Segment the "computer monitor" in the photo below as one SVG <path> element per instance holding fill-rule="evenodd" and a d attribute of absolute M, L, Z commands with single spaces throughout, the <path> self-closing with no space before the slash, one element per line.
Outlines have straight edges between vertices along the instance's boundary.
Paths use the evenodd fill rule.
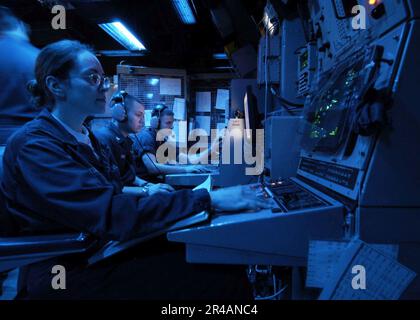
<path fill-rule="evenodd" d="M 245 132 L 245 138 L 249 143 L 252 138 L 252 150 L 254 154 L 256 143 L 256 130 L 262 128 L 260 116 L 257 105 L 257 100 L 256 96 L 252 93 L 252 86 L 247 86 L 246 92 L 244 98 L 244 103 L 245 125 Z"/>
<path fill-rule="evenodd" d="M 349 133 L 350 127 L 350 107 L 356 95 L 360 95 L 363 88 L 363 82 L 361 78 L 363 67 L 362 63 L 359 61 L 353 65 L 345 67 L 341 70 L 336 70 L 336 75 L 328 80 L 325 86 L 321 88 L 310 104 L 307 115 L 308 124 L 304 135 L 303 144 L 303 148 L 309 152 L 318 152 L 334 154 L 338 152 L 342 147 Z"/>

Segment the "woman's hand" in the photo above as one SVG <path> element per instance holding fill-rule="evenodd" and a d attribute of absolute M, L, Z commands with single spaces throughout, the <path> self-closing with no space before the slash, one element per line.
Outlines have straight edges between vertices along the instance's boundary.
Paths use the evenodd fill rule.
<path fill-rule="evenodd" d="M 171 192 L 175 191 L 174 188 L 169 185 L 165 184 L 157 184 L 147 183 L 145 186 L 141 187 L 129 187 L 127 186 L 123 188 L 123 193 L 136 195 L 139 196 L 143 197 L 153 195 L 160 192 L 165 193 Z"/>
<path fill-rule="evenodd" d="M 268 199 L 264 199 L 257 196 L 257 192 L 253 190 L 248 186 L 237 186 L 233 187 L 225 188 L 210 192 L 211 199 L 213 208 L 219 211 L 239 211 L 250 210 L 257 211 L 263 209 L 270 209 L 274 207 L 273 202 Z"/>
<path fill-rule="evenodd" d="M 163 184 L 159 183 L 160 184 L 152 184 L 150 183 L 146 185 L 146 187 L 148 190 L 148 195 L 150 196 L 160 192 L 167 193 L 175 191 L 174 188 L 167 184 Z"/>

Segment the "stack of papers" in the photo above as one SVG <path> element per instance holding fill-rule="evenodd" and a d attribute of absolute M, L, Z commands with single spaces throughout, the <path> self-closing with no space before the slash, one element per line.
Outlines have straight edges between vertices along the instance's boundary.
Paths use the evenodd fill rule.
<path fill-rule="evenodd" d="M 311 241 L 309 250 L 308 263 L 307 286 L 323 288 L 319 299 L 324 300 L 396 300 L 401 296 L 416 275 L 413 271 L 404 266 L 397 261 L 398 249 L 397 245 L 371 245 L 359 240 L 354 240 L 350 242 L 320 241 Z"/>

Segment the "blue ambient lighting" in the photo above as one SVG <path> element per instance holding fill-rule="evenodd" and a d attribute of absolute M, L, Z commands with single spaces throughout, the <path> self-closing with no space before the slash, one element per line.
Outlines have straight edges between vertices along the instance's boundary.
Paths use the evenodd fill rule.
<path fill-rule="evenodd" d="M 195 24 L 196 20 L 188 0 L 172 0 L 172 2 L 180 18 L 184 24 Z"/>

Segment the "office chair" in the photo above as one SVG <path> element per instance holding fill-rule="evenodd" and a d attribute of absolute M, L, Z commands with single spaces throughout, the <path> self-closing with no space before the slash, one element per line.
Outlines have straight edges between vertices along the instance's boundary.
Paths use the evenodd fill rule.
<path fill-rule="evenodd" d="M 51 235 L 19 237 L 13 236 L 16 232 L 11 218 L 7 210 L 3 193 L 0 188 L 0 288 L 1 290 L 3 280 L 7 277 L 7 273 L 17 268 L 33 263 L 62 255 L 76 253 L 86 252 L 95 242 L 92 238 L 85 234 L 81 233 L 69 234 Z M 4 146 L 0 146 L 0 183 L 2 176 Z"/>

